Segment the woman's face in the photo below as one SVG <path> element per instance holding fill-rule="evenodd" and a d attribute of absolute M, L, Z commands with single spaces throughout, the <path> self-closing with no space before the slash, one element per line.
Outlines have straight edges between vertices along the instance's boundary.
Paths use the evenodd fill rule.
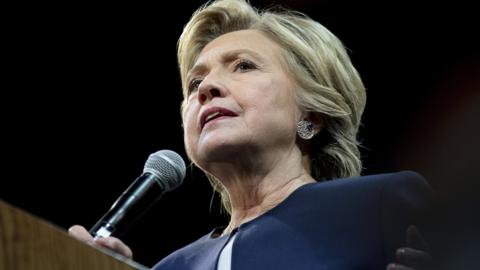
<path fill-rule="evenodd" d="M 296 124 L 300 117 L 300 111 L 296 103 L 294 89 L 295 85 L 285 70 L 281 55 L 281 48 L 271 40 L 256 30 L 243 30 L 222 35 L 211 42 L 202 50 L 187 78 L 187 83 L 189 90 L 183 113 L 186 149 L 190 158 L 202 168 L 208 169 L 209 162 L 220 162 L 241 157 L 241 153 L 251 153 L 268 151 L 279 154 L 295 147 L 296 131 Z"/>

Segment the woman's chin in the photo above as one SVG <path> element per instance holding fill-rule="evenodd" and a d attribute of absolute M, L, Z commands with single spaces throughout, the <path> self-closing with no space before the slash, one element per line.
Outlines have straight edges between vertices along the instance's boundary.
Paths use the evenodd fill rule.
<path fill-rule="evenodd" d="M 248 147 L 245 143 L 229 139 L 227 140 L 213 140 L 205 141 L 198 145 L 197 152 L 197 157 L 206 162 L 224 162 L 229 160 L 238 158 L 238 155 L 244 152 L 245 148 Z"/>

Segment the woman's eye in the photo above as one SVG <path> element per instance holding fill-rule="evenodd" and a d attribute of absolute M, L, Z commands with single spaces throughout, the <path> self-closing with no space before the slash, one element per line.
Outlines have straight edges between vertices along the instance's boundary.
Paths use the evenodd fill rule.
<path fill-rule="evenodd" d="M 251 69 L 256 69 L 256 65 L 252 62 L 248 60 L 242 60 L 238 62 L 235 67 L 235 70 L 244 71 L 253 70 Z"/>
<path fill-rule="evenodd" d="M 189 92 L 190 93 L 197 90 L 199 86 L 202 81 L 201 79 L 193 79 L 190 83 L 188 88 Z"/>

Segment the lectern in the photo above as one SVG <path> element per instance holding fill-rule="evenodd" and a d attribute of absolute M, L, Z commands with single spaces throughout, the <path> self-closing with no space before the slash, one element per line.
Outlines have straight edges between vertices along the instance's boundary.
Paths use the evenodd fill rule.
<path fill-rule="evenodd" d="M 138 269 L 145 270 L 149 269 L 129 259 L 104 249 L 96 248 L 70 237 L 64 230 L 48 222 L 0 200 L 0 270 L 95 270 L 99 269 L 106 270 L 129 270 Z"/>

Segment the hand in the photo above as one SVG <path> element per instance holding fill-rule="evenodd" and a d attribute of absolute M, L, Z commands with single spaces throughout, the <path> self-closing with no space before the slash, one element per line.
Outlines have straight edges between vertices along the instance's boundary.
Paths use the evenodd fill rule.
<path fill-rule="evenodd" d="M 387 270 L 421 270 L 430 269 L 432 264 L 432 259 L 428 245 L 421 235 L 419 231 L 415 226 L 411 225 L 406 231 L 407 247 L 402 247 L 396 250 L 396 262 L 392 263 L 387 266 Z"/>
<path fill-rule="evenodd" d="M 101 246 L 107 248 L 124 256 L 131 259 L 133 256 L 131 249 L 126 245 L 119 239 L 114 237 L 100 238 L 94 239 L 86 229 L 82 226 L 78 225 L 74 225 L 68 229 L 68 233 L 73 237 L 88 244 L 95 246 L 96 245 Z"/>

